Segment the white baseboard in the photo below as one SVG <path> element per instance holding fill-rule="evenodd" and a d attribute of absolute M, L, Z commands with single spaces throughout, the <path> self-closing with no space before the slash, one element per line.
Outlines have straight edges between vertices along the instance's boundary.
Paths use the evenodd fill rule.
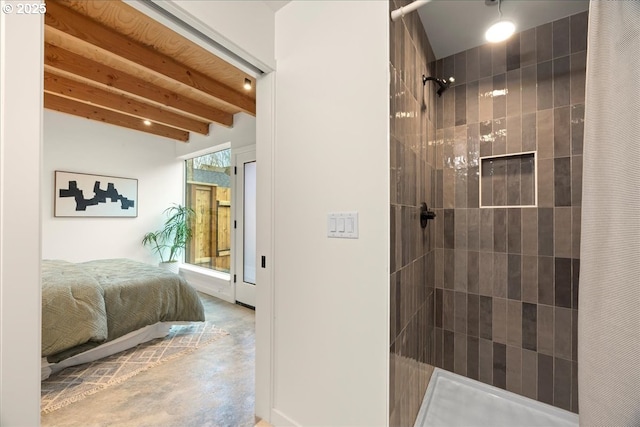
<path fill-rule="evenodd" d="M 270 424 L 275 427 L 299 427 L 302 425 L 294 421 L 290 418 L 277 409 L 272 408 L 271 413 L 271 417 Z"/>
<path fill-rule="evenodd" d="M 233 285 L 230 280 L 225 280 L 195 271 L 181 269 L 180 275 L 184 277 L 190 285 L 191 285 L 197 290 L 208 295 L 218 298 L 231 303 L 235 303 L 235 295 Z"/>

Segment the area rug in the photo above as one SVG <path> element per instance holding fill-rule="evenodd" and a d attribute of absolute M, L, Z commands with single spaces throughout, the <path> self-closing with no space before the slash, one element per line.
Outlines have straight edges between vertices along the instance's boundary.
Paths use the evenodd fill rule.
<path fill-rule="evenodd" d="M 41 382 L 41 410 L 43 414 L 51 412 L 83 399 L 88 396 L 101 391 L 113 385 L 121 383 L 141 372 L 192 352 L 203 346 L 207 345 L 229 334 L 209 322 L 203 322 L 184 325 L 173 326 L 166 337 L 153 340 L 97 361 L 67 368 Z"/>

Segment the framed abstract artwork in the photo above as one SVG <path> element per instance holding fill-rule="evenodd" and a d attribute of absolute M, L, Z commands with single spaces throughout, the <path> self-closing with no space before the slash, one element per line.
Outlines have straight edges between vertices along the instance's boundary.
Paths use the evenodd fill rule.
<path fill-rule="evenodd" d="M 55 171 L 54 210 L 54 217 L 137 217 L 138 208 L 137 195 L 138 180 L 136 179 L 79 173 L 60 171 Z"/>

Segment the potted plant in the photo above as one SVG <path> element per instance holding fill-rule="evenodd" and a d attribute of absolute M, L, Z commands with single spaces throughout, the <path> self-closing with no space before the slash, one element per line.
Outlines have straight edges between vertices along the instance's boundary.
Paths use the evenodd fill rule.
<path fill-rule="evenodd" d="M 191 220 L 195 213 L 193 209 L 178 204 L 174 204 L 163 212 L 167 217 L 162 229 L 145 234 L 142 240 L 142 244 L 149 247 L 160 256 L 160 262 L 159 266 L 177 274 L 179 271 L 179 263 L 178 257 L 185 248 L 192 236 Z M 163 257 L 168 249 L 168 258 Z"/>

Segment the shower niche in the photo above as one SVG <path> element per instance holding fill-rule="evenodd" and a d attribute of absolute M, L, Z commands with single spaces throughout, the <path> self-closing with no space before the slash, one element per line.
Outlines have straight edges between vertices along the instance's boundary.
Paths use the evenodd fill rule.
<path fill-rule="evenodd" d="M 481 157 L 479 162 L 480 208 L 500 208 L 537 207 L 537 180 L 536 151 Z"/>

